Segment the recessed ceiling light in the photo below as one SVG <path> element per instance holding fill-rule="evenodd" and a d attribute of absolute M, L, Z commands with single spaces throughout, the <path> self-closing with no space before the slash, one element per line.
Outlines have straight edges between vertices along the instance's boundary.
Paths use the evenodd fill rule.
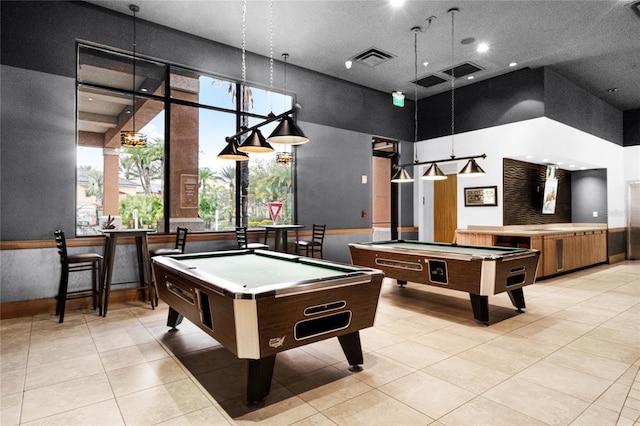
<path fill-rule="evenodd" d="M 509 62 L 509 67 L 513 67 L 517 66 L 517 62 L 511 62 L 510 64 Z"/>
<path fill-rule="evenodd" d="M 570 164 L 569 167 L 571 168 L 575 168 L 576 167 L 575 164 Z"/>
<path fill-rule="evenodd" d="M 489 45 L 486 43 L 480 43 L 477 48 L 477 52 L 482 53 L 487 52 L 489 49 Z"/>
<path fill-rule="evenodd" d="M 565 164 L 562 162 L 558 162 L 555 164 L 560 165 L 558 166 Z"/>
<path fill-rule="evenodd" d="M 424 63 L 423 61 L 423 66 L 426 67 L 430 64 L 428 63 L 430 62 L 426 61 Z"/>
<path fill-rule="evenodd" d="M 142 88 L 141 89 L 142 92 L 146 92 L 149 90 L 145 87 L 144 87 Z"/>
<path fill-rule="evenodd" d="M 608 91 L 606 92 L 613 93 L 618 91 L 618 88 L 617 87 L 613 87 L 606 90 Z"/>
<path fill-rule="evenodd" d="M 405 2 L 405 0 L 389 0 L 390 5 L 395 8 L 401 7 Z"/>
<path fill-rule="evenodd" d="M 473 80 L 475 77 L 472 75 L 471 75 L 466 78 L 469 80 Z"/>
<path fill-rule="evenodd" d="M 580 170 L 586 170 L 586 167 L 582 166 L 584 167 L 580 167 Z"/>
<path fill-rule="evenodd" d="M 345 65 L 346 69 L 351 69 L 352 65 L 352 61 L 351 60 L 347 60 L 346 62 L 345 60 Z"/>

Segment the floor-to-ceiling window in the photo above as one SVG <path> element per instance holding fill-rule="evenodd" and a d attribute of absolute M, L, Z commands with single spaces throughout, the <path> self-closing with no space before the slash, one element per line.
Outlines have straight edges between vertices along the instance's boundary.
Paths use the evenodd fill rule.
<path fill-rule="evenodd" d="M 251 126 L 264 122 L 269 113 L 279 114 L 291 108 L 292 97 L 248 85 L 244 90 L 245 100 L 239 95 L 243 90 L 240 84 L 200 72 L 137 57 L 135 68 L 131 56 L 92 46 L 78 45 L 77 134 L 77 194 L 76 235 L 93 235 L 99 233 L 100 227 L 111 225 L 124 228 L 137 227 L 174 231 L 177 226 L 187 226 L 191 232 L 229 230 L 240 224 L 252 227 L 272 222 L 268 203 L 283 203 L 277 223 L 292 223 L 292 163 L 278 162 L 276 153 L 252 154 L 246 163 L 219 159 L 217 155 L 227 144 L 225 138 L 236 133 L 243 126 Z M 144 148 L 124 148 L 120 146 L 120 132 L 135 130 L 147 136 L 147 142 Z M 259 127 L 267 137 L 275 126 L 275 122 Z M 276 151 L 291 151 L 290 147 L 273 145 Z"/>

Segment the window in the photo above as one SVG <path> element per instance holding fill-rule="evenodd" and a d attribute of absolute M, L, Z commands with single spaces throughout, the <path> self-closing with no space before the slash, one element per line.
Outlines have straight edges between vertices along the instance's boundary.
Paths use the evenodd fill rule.
<path fill-rule="evenodd" d="M 242 85 L 190 70 L 137 58 L 134 80 L 132 57 L 103 49 L 78 45 L 78 92 L 77 200 L 76 235 L 95 235 L 107 221 L 114 220 L 115 225 L 124 228 L 139 226 L 163 232 L 184 225 L 192 232 L 232 230 L 238 223 L 253 227 L 272 222 L 268 202 L 280 202 L 284 205 L 276 222 L 284 224 L 292 222 L 292 165 L 276 163 L 276 154 L 252 154 L 248 162 L 236 162 L 218 159 L 217 155 L 226 145 L 225 137 L 235 134 L 239 126 L 250 126 L 263 122 L 269 113 L 279 114 L 291 108 L 292 97 L 257 88 L 247 87 L 247 101 L 239 114 L 236 107 Z M 135 85 L 135 129 L 147 135 L 147 146 L 143 148 L 120 148 L 119 135 L 121 130 L 133 130 L 133 89 Z M 275 121 L 259 128 L 267 137 L 276 125 Z M 277 152 L 292 148 L 274 145 Z"/>

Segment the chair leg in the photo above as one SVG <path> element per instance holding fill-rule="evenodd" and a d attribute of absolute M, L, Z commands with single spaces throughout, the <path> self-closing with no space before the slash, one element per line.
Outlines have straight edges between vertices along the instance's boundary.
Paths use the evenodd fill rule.
<path fill-rule="evenodd" d="M 66 304 L 66 299 L 68 288 L 68 283 L 69 273 L 63 264 L 63 269 L 61 277 L 60 285 L 59 290 L 57 308 L 57 313 L 59 316 L 59 323 L 63 323 L 64 319 L 65 310 Z"/>

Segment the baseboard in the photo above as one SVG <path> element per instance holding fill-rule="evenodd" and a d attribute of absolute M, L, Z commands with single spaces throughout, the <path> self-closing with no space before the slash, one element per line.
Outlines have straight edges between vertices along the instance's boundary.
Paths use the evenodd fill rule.
<path fill-rule="evenodd" d="M 619 254 L 608 256 L 608 263 L 611 264 L 619 262 L 626 260 L 626 253 L 619 253 Z"/>
<path fill-rule="evenodd" d="M 39 315 L 54 315 L 56 306 L 56 298 L 50 298 L 38 299 L 1 303 L 0 306 L 0 320 Z M 113 303 L 125 303 L 139 300 L 141 292 L 137 289 L 119 289 L 117 290 L 112 290 L 109 299 L 110 305 Z M 93 307 L 91 298 L 67 300 L 66 309 L 90 309 Z"/>

